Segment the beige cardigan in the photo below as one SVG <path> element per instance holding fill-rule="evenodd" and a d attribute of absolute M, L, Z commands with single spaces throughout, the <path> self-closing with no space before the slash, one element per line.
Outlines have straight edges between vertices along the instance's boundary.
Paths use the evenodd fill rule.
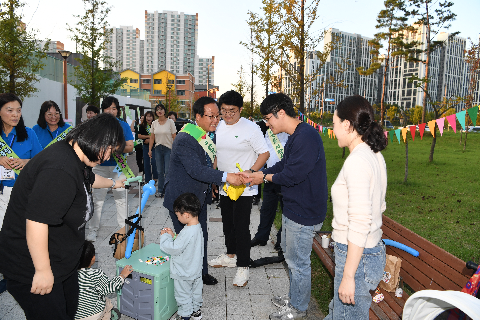
<path fill-rule="evenodd" d="M 361 247 L 368 248 L 375 247 L 381 238 L 382 234 L 382 215 L 386 208 L 385 198 L 387 183 L 386 163 L 381 153 L 374 153 L 366 143 L 363 142 L 356 146 L 347 158 L 336 180 L 331 189 L 331 193 L 333 204 L 332 237 L 334 241 L 348 245 L 348 241 Z"/>

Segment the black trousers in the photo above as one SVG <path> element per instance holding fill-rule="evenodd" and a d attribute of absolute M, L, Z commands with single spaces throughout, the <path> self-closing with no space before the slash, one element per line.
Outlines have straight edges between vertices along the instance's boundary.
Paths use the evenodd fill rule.
<path fill-rule="evenodd" d="M 72 275 L 62 282 L 54 283 L 52 291 L 48 294 L 42 295 L 38 294 L 34 294 L 30 292 L 32 285 L 31 283 L 27 284 L 16 281 L 11 279 L 7 279 L 7 289 L 23 310 L 27 320 L 57 320 L 74 319 L 77 310 L 79 293 L 78 275 L 75 271 Z"/>
<path fill-rule="evenodd" d="M 203 235 L 204 241 L 204 251 L 203 264 L 202 273 L 203 275 L 208 274 L 208 266 L 207 262 L 208 258 L 207 249 L 208 240 L 207 217 L 207 204 L 205 203 L 202 208 L 199 215 L 199 222 L 202 228 Z M 169 210 L 169 213 L 174 226 L 175 233 L 180 233 L 184 226 L 184 224 L 180 223 L 175 213 Z"/>
<path fill-rule="evenodd" d="M 237 258 L 237 267 L 249 267 L 250 263 L 250 246 L 251 238 L 249 226 L 250 224 L 250 217 L 252 206 L 253 196 L 241 196 L 235 201 L 232 200 L 227 196 L 220 195 L 220 202 L 223 226 L 223 230 L 225 238 L 225 244 L 227 248 L 227 254 L 236 254 Z"/>

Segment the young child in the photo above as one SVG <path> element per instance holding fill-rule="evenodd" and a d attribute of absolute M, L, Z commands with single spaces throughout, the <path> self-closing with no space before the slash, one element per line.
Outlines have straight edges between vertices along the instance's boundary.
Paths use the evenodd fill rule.
<path fill-rule="evenodd" d="M 114 292 L 122 287 L 125 279 L 133 270 L 131 265 L 125 266 L 120 275 L 115 277 L 111 281 L 102 270 L 91 268 L 95 261 L 95 246 L 89 241 L 85 241 L 78 271 L 79 289 L 79 298 L 77 311 L 75 317 L 76 320 L 80 319 L 85 320 L 100 320 L 119 319 L 121 315 L 117 308 L 113 308 L 112 303 L 105 296 Z"/>
<path fill-rule="evenodd" d="M 193 193 L 184 193 L 175 200 L 173 206 L 174 211 L 177 216 L 179 221 L 186 225 L 176 237 L 171 228 L 165 228 L 161 231 L 160 242 L 160 249 L 171 256 L 170 263 L 170 276 L 174 281 L 174 294 L 178 306 L 177 319 L 188 320 L 200 320 L 202 317 L 200 309 L 202 305 L 202 291 L 203 287 L 202 274 L 202 267 L 204 251 L 202 227 L 199 223 L 198 217 L 201 207 L 200 201 Z"/>

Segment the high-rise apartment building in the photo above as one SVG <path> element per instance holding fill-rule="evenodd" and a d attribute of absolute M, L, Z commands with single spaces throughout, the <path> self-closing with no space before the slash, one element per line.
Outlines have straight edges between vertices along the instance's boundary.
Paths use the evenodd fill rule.
<path fill-rule="evenodd" d="M 130 69 L 142 73 L 144 69 L 143 63 L 144 61 L 143 57 L 144 49 L 144 40 L 140 40 L 140 30 L 131 26 L 121 26 L 118 28 L 112 28 L 112 33 L 110 36 L 110 43 L 109 43 L 106 51 L 106 55 L 112 57 L 115 61 L 119 62 L 119 66 L 114 71 L 121 71 L 126 69 Z"/>
<path fill-rule="evenodd" d="M 47 44 L 47 52 L 58 52 L 58 50 L 64 50 L 64 45 L 62 42 L 58 41 L 38 41 L 37 43 L 40 48 L 44 48 L 45 44 Z"/>
<path fill-rule="evenodd" d="M 346 97 L 351 95 L 358 94 L 363 96 L 373 104 L 377 101 L 378 81 L 378 73 L 367 76 L 360 76 L 356 69 L 361 66 L 366 69 L 369 67 L 372 57 L 370 53 L 371 47 L 367 44 L 370 38 L 364 37 L 358 34 L 352 34 L 332 28 L 325 34 L 324 45 L 325 49 L 332 41 L 336 41 L 336 49 L 332 50 L 323 66 L 315 51 L 306 53 L 305 66 L 305 74 L 310 75 L 315 74 L 316 76 L 305 89 L 305 109 L 311 111 L 318 111 L 322 110 L 332 112 L 335 110 L 337 104 Z M 285 72 L 282 72 L 282 88 L 285 93 L 292 95 L 294 89 L 291 81 Z M 296 69 L 298 63 L 295 59 L 291 58 L 289 67 Z"/>
<path fill-rule="evenodd" d="M 191 15 L 175 11 L 151 12 L 145 11 L 145 38 L 144 61 L 144 73 L 154 73 L 160 70 L 167 70 L 176 74 L 195 74 L 195 60 L 197 52 L 198 30 L 198 14 Z"/>
<path fill-rule="evenodd" d="M 197 60 L 195 72 L 194 77 L 195 75 L 195 84 L 198 85 L 207 85 L 211 87 L 214 83 L 214 61 L 215 57 L 213 56 L 209 58 L 198 58 L 197 56 Z"/>

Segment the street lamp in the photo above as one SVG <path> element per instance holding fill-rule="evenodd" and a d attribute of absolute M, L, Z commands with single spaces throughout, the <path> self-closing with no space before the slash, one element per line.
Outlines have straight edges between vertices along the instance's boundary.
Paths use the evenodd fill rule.
<path fill-rule="evenodd" d="M 207 95 L 209 98 L 209 72 L 210 66 L 213 66 L 214 64 L 214 60 L 212 56 L 212 61 L 209 65 L 208 63 L 207 70 Z"/>
<path fill-rule="evenodd" d="M 66 50 L 58 50 L 58 51 L 64 60 L 63 67 L 64 75 L 63 79 L 64 85 L 64 101 L 65 119 L 68 119 L 68 110 L 67 91 L 67 59 L 71 54 L 71 52 Z"/>

